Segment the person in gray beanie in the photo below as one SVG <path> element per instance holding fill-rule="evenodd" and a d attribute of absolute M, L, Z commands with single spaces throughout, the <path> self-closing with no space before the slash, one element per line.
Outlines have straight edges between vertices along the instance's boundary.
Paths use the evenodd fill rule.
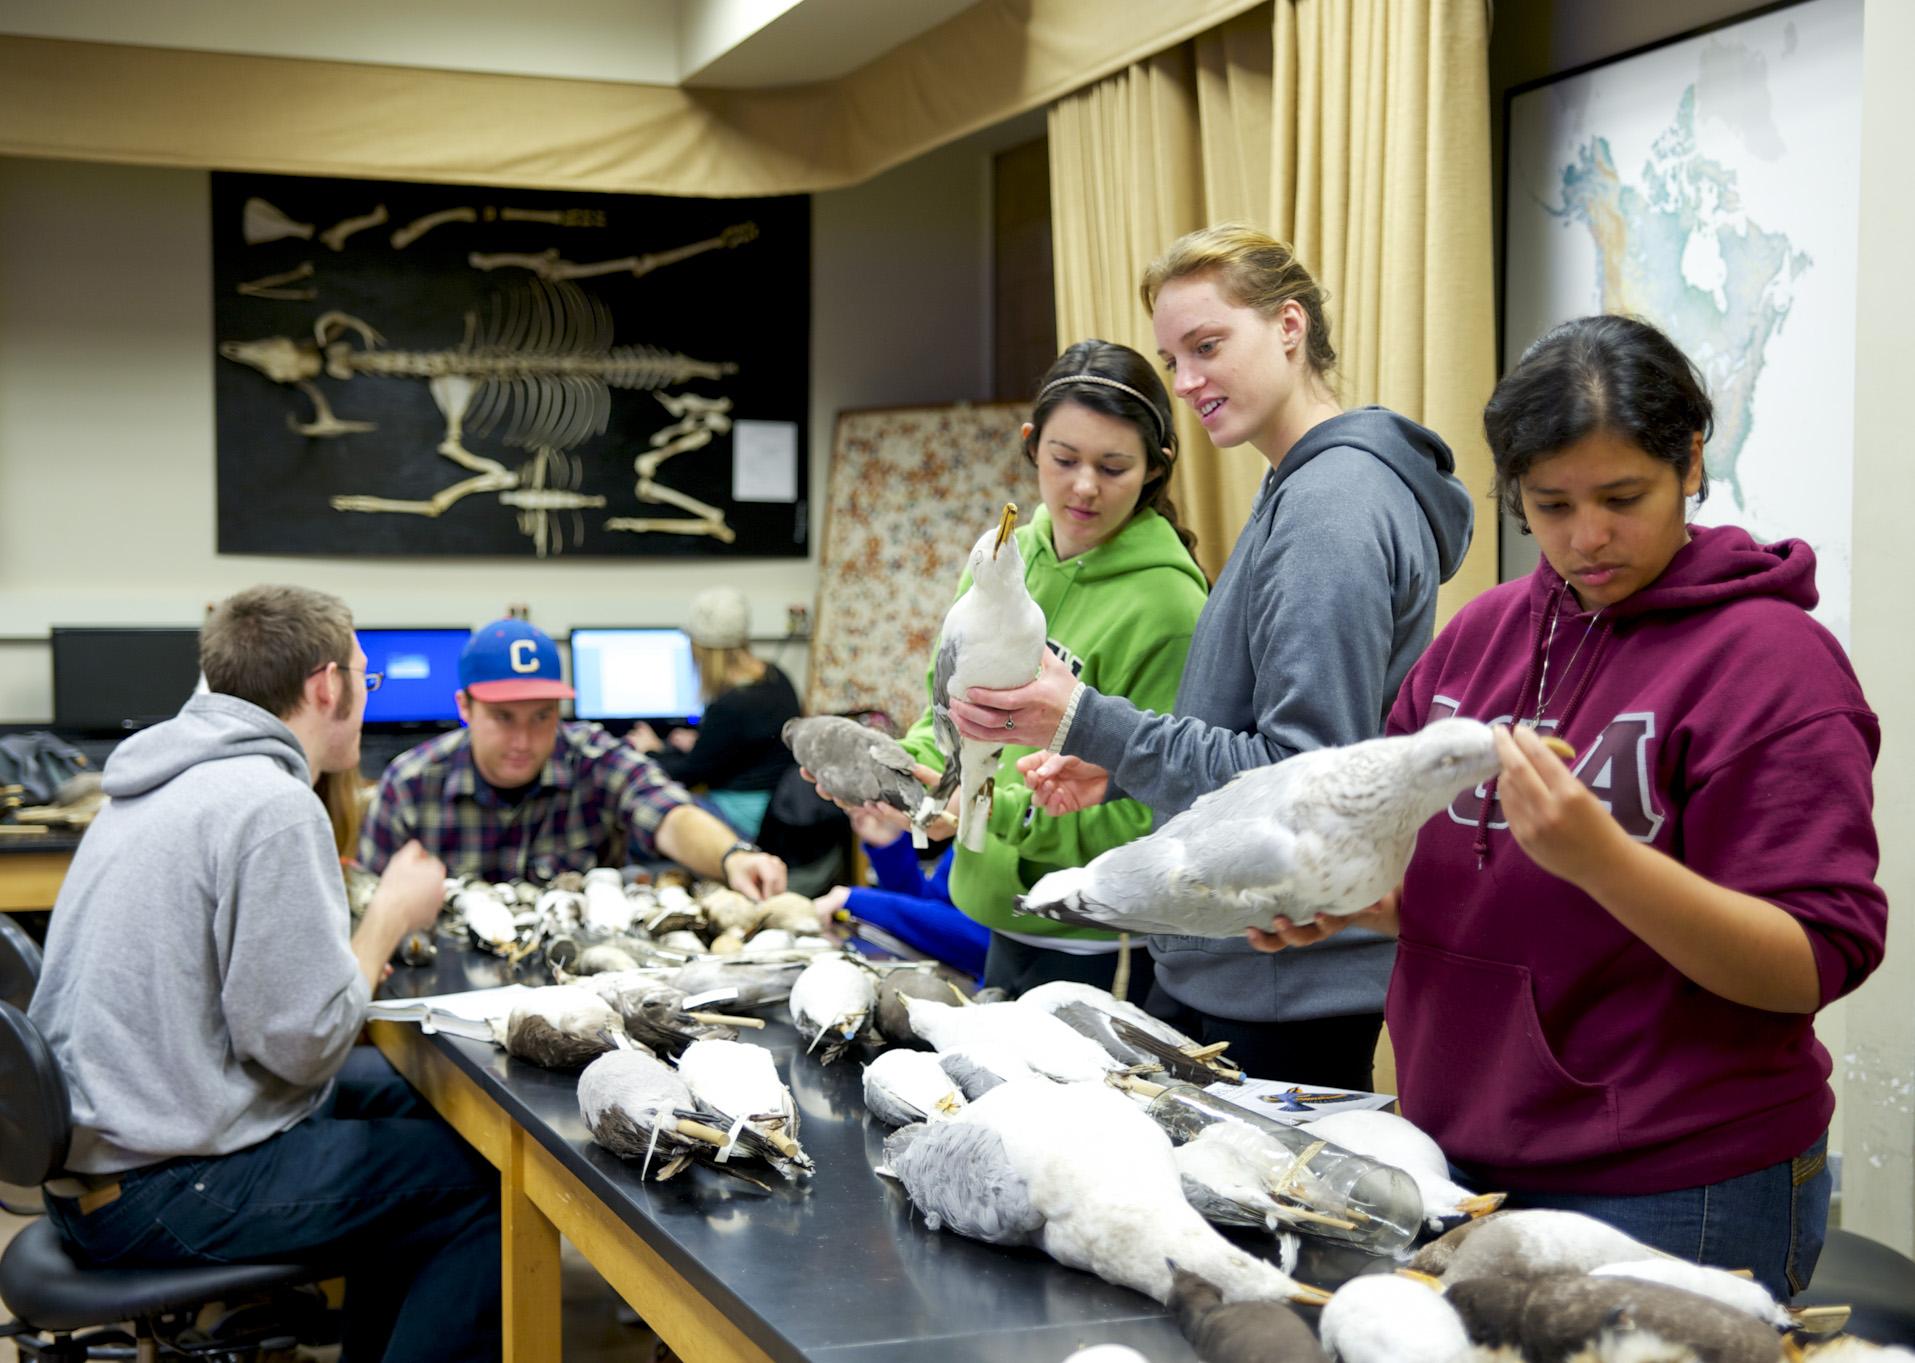
<path fill-rule="evenodd" d="M 793 684 L 780 667 L 754 656 L 749 645 L 750 609 L 744 594 L 732 586 L 716 586 L 700 591 L 691 603 L 687 627 L 706 711 L 697 727 L 677 728 L 663 741 L 643 720 L 633 726 L 627 739 L 683 786 L 705 786 L 705 799 L 743 838 L 756 838 L 778 780 L 795 763 L 780 736 L 783 725 L 803 712 Z"/>

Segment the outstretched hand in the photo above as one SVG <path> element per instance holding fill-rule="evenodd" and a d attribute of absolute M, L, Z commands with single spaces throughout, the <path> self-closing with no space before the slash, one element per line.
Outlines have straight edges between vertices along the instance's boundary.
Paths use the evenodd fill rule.
<path fill-rule="evenodd" d="M 1023 686 L 1000 690 L 972 686 L 964 698 L 951 697 L 949 709 L 961 735 L 974 741 L 1044 748 L 1052 742 L 1078 680 L 1067 664 L 1046 648 L 1037 678 Z"/>
<path fill-rule="evenodd" d="M 834 804 L 850 818 L 855 833 L 864 843 L 882 846 L 894 841 L 897 834 L 911 828 L 911 815 L 888 804 L 877 802 L 858 804 L 842 800 L 824 787 L 812 772 L 801 767 L 800 774 L 803 779 L 811 782 L 819 796 Z M 948 807 L 926 824 L 924 832 L 934 840 L 949 839 L 955 832 L 955 795 Z M 927 791 L 936 786 L 940 778 L 939 773 L 924 764 L 916 764 L 912 774 Z"/>
<path fill-rule="evenodd" d="M 1101 804 L 1109 795 L 1109 774 L 1106 769 L 1079 758 L 1040 750 L 1020 758 L 1016 765 L 1032 792 L 1033 802 L 1048 815 L 1057 817 Z"/>
<path fill-rule="evenodd" d="M 1313 945 L 1348 928 L 1358 927 L 1396 937 L 1400 924 L 1401 885 L 1374 904 L 1356 913 L 1343 916 L 1319 915 L 1309 923 L 1299 924 L 1283 917 L 1275 918 L 1269 931 L 1249 928 L 1246 936 L 1257 951 L 1272 953 L 1289 948 Z"/>

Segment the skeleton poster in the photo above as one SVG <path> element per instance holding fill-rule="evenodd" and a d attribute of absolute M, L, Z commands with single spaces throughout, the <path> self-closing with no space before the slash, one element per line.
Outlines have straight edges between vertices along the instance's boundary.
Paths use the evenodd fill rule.
<path fill-rule="evenodd" d="M 806 556 L 810 217 L 808 198 L 704 199 L 577 194 L 219 173 L 212 175 L 218 531 L 220 553 L 410 556 L 431 555 Z"/>

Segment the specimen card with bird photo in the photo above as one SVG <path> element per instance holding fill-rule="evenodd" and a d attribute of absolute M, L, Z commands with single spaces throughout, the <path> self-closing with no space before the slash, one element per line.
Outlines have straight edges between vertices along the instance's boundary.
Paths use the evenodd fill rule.
<path fill-rule="evenodd" d="M 1390 1109 L 1397 1102 L 1394 1095 L 1363 1091 L 1341 1090 L 1281 1081 L 1246 1077 L 1241 1083 L 1217 1083 L 1207 1086 L 1206 1092 L 1270 1119 L 1290 1125 L 1303 1125 L 1321 1116 L 1334 1112 Z"/>
<path fill-rule="evenodd" d="M 810 203 L 806 196 L 714 200 L 216 173 L 211 177 L 219 553 L 405 555 L 806 556 Z M 740 431 L 760 434 L 755 459 L 740 449 Z"/>

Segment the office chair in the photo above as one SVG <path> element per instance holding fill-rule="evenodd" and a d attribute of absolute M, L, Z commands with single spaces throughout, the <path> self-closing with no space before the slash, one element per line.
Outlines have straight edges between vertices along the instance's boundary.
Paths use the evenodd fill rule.
<path fill-rule="evenodd" d="M 1881 1345 L 1915 1348 L 1915 1262 L 1887 1246 L 1850 1231 L 1830 1229 L 1809 1288 L 1793 1300 L 1796 1306 L 1848 1304 L 1852 1309 L 1844 1330 L 1851 1335 Z"/>
<path fill-rule="evenodd" d="M 0 999 L 25 1013 L 39 978 L 42 960 L 40 948 L 12 916 L 0 912 Z M 0 1210 L 16 1216 L 38 1216 L 44 1211 L 38 1187 L 18 1187 L 0 1181 Z"/>
<path fill-rule="evenodd" d="M 22 1012 L 26 1011 L 40 974 L 42 957 L 39 947 L 20 925 L 8 914 L 0 913 L 0 1000 L 10 1004 Z"/>
<path fill-rule="evenodd" d="M 305 1264 L 260 1264 L 167 1268 L 88 1268 L 70 1254 L 51 1221 L 43 1218 L 25 1226 L 0 1255 L 0 1301 L 14 1317 L 13 1324 L 0 1325 L 0 1338 L 11 1337 L 23 1360 L 67 1360 L 87 1357 L 89 1345 L 124 1345 L 127 1336 L 112 1326 L 132 1322 L 134 1355 L 142 1363 L 156 1363 L 163 1332 L 171 1351 L 228 1358 L 249 1356 L 265 1344 L 290 1350 L 289 1330 L 272 1324 L 270 1338 L 196 1340 L 188 1331 L 194 1314 L 205 1305 L 314 1282 L 329 1275 Z M 29 1019 L 11 1003 L 0 1001 L 0 1181 L 29 1187 L 62 1177 L 71 1135 L 71 1113 L 66 1086 L 48 1045 Z"/>

